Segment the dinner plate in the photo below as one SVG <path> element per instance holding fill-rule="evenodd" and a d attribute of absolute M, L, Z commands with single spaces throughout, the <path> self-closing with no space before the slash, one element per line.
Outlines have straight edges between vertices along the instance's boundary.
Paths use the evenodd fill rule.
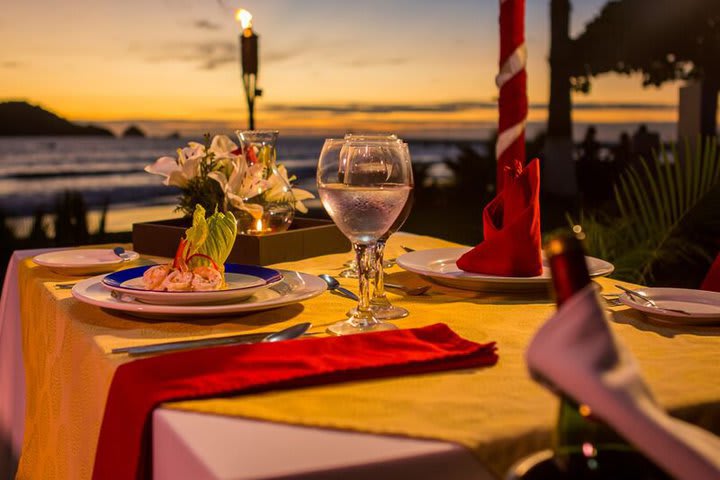
<path fill-rule="evenodd" d="M 640 311 L 653 318 L 665 322 L 671 322 L 677 324 L 697 325 L 706 324 L 715 324 L 720 325 L 720 293 L 701 290 L 673 288 L 639 288 L 635 290 L 651 298 L 659 307 L 685 311 L 687 315 L 682 313 L 663 310 L 652 307 L 641 301 L 637 301 L 626 293 L 621 294 L 619 299 L 623 304 Z"/>
<path fill-rule="evenodd" d="M 103 286 L 102 281 L 105 276 L 98 276 L 80 281 L 72 289 L 72 295 L 81 302 L 107 309 L 127 313 L 135 316 L 153 318 L 186 318 L 190 317 L 199 318 L 214 316 L 224 316 L 264 310 L 290 305 L 318 296 L 326 290 L 327 286 L 324 281 L 313 275 L 291 271 L 285 271 L 281 270 L 282 280 L 264 289 L 257 291 L 248 298 L 243 301 L 219 304 L 191 305 L 162 305 L 145 303 L 132 300 L 127 296 L 114 297 L 112 291 Z"/>
<path fill-rule="evenodd" d="M 124 263 L 133 261 L 139 258 L 139 254 L 133 251 L 125 251 L 127 260 L 125 260 L 116 255 L 112 249 L 86 249 L 72 248 L 74 249 L 58 250 L 45 253 L 35 256 L 32 260 L 37 264 L 46 267 L 57 273 L 67 275 L 82 275 L 94 273 L 99 273 L 111 271 Z"/>
<path fill-rule="evenodd" d="M 477 291 L 491 291 L 495 292 L 536 290 L 545 288 L 551 280 L 550 270 L 548 262 L 543 256 L 543 271 L 541 275 L 532 277 L 508 277 L 466 272 L 459 269 L 456 265 L 456 260 L 471 249 L 470 247 L 451 247 L 435 249 L 420 250 L 404 254 L 397 258 L 397 263 L 406 270 L 425 276 L 437 283 L 455 288 Z M 591 277 L 610 275 L 615 267 L 610 263 L 594 257 L 586 257 L 589 272 Z"/>
<path fill-rule="evenodd" d="M 225 264 L 225 276 L 226 288 L 218 290 L 198 291 L 162 291 L 148 290 L 144 287 L 143 278 L 145 271 L 156 265 L 148 265 L 122 270 L 106 275 L 102 280 L 102 284 L 107 288 L 126 298 L 131 297 L 140 302 L 164 305 L 187 305 L 237 301 L 249 297 L 258 291 L 266 288 L 282 280 L 282 275 L 279 271 L 268 268 L 253 265 Z"/>

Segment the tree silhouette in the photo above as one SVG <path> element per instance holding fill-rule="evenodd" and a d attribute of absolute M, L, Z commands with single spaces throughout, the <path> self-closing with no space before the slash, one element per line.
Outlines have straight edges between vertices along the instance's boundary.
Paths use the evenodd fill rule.
<path fill-rule="evenodd" d="M 603 73 L 614 72 L 628 75 L 641 72 L 644 86 L 658 86 L 668 81 L 695 79 L 703 79 L 703 111 L 702 134 L 716 135 L 716 116 L 718 92 L 720 88 L 720 0 L 615 0 L 607 3 L 596 18 L 587 24 L 585 31 L 572 41 L 572 55 L 566 56 L 572 87 L 578 91 L 589 92 L 591 78 Z"/>

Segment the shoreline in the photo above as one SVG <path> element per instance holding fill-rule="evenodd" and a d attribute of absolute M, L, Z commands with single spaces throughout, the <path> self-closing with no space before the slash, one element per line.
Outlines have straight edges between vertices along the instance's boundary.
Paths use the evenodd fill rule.
<path fill-rule="evenodd" d="M 105 227 L 105 233 L 127 233 L 132 231 L 132 224 L 183 217 L 180 212 L 175 212 L 175 203 L 166 205 L 132 206 L 124 206 L 120 205 L 108 208 Z M 34 220 L 34 216 L 21 216 L 17 217 L 8 217 L 6 223 L 19 239 L 26 238 L 30 233 Z M 98 231 L 102 211 L 98 209 L 92 209 L 87 212 L 88 231 L 92 233 Z M 44 223 L 49 236 L 54 236 L 53 220 L 54 214 L 49 213 L 44 215 Z"/>

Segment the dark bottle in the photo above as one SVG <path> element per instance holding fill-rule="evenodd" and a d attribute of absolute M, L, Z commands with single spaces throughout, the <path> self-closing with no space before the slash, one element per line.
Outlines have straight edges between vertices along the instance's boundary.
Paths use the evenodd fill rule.
<path fill-rule="evenodd" d="M 516 477 L 527 479 L 590 480 L 623 479 L 646 480 L 667 479 L 671 478 L 638 452 L 613 430 L 593 416 L 590 408 L 586 405 L 579 404 L 562 395 L 553 440 L 553 452 L 552 459 L 546 459 Z M 584 250 L 578 238 L 567 233 L 553 239 L 546 245 L 546 254 L 550 264 L 553 285 L 557 306 L 561 306 L 575 294 L 591 283 L 585 259 Z"/>

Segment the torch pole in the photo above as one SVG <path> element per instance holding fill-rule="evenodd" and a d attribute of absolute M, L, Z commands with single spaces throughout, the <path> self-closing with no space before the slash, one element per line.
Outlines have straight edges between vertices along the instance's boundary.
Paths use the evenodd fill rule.
<path fill-rule="evenodd" d="M 254 115 L 255 97 L 261 95 L 261 90 L 257 88 L 258 62 L 258 37 L 250 27 L 244 29 L 240 37 L 241 63 L 242 76 L 244 89 L 248 107 L 248 126 L 251 131 L 255 129 Z"/>

